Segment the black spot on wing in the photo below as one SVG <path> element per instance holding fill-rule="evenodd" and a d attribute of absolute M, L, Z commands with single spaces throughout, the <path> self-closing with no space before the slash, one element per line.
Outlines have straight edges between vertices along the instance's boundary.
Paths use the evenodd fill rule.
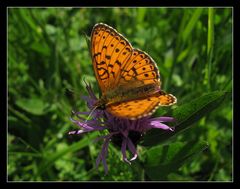
<path fill-rule="evenodd" d="M 119 65 L 121 68 L 121 62 L 118 60 L 116 60 L 115 63 Z"/>
<path fill-rule="evenodd" d="M 105 55 L 105 58 L 109 60 L 111 59 L 111 56 L 109 55 Z"/>

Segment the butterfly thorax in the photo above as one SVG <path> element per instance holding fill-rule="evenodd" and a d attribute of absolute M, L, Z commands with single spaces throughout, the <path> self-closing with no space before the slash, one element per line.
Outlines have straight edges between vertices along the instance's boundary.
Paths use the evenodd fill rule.
<path fill-rule="evenodd" d="M 117 103 L 127 101 L 136 99 L 145 98 L 154 94 L 160 91 L 160 87 L 153 84 L 148 84 L 150 85 L 146 85 L 137 87 L 131 87 L 127 88 L 123 86 L 119 86 L 118 88 L 114 90 L 110 90 L 103 94 L 100 99 L 96 102 L 95 106 L 100 109 L 105 109 L 106 107 L 106 106 Z"/>
<path fill-rule="evenodd" d="M 106 99 L 100 98 L 99 101 L 98 99 L 94 105 L 94 107 L 98 109 L 105 110 L 106 108 Z"/>

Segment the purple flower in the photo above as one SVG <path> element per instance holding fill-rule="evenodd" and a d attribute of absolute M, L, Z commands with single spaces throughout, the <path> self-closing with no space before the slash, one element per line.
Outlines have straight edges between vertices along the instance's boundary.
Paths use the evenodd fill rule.
<path fill-rule="evenodd" d="M 78 118 L 76 119 L 71 118 L 71 121 L 80 127 L 80 129 L 76 131 L 70 131 L 69 134 L 81 134 L 87 132 L 95 131 L 108 130 L 109 134 L 100 137 L 95 140 L 103 139 L 104 140 L 101 151 L 98 156 L 96 162 L 96 166 L 99 166 L 100 161 L 102 161 L 106 175 L 108 171 L 106 160 L 108 150 L 108 146 L 110 141 L 121 147 L 122 156 L 124 161 L 131 164 L 131 161 L 135 160 L 138 155 L 136 147 L 137 143 L 140 139 L 143 133 L 153 128 L 173 131 L 174 130 L 162 122 L 172 122 L 176 120 L 171 117 L 159 117 L 155 118 L 145 117 L 135 120 L 131 120 L 114 116 L 109 113 L 105 110 L 97 109 L 91 112 L 94 106 L 98 99 L 94 94 L 92 90 L 90 85 L 86 84 L 86 88 L 90 96 L 81 97 L 86 101 L 88 106 L 90 110 L 89 112 L 72 112 Z M 90 113 L 92 117 L 91 120 L 87 120 L 81 117 L 81 115 L 89 115 Z M 129 161 L 126 154 L 127 147 L 132 154 L 131 158 Z"/>

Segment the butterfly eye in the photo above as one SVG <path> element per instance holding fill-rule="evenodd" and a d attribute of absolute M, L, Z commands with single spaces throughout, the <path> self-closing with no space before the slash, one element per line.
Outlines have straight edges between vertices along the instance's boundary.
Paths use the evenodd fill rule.
<path fill-rule="evenodd" d="M 103 104 L 99 106 L 98 105 L 97 109 L 103 110 L 107 109 L 106 108 L 105 104 Z"/>

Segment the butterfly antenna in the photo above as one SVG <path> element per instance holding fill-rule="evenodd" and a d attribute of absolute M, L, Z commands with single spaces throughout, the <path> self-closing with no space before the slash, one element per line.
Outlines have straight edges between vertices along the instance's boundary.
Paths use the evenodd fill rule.
<path fill-rule="evenodd" d="M 88 86 L 88 83 L 86 81 L 86 77 L 84 75 L 82 79 L 85 85 Z"/>
<path fill-rule="evenodd" d="M 87 44 L 90 55 L 91 55 L 91 49 L 90 42 L 91 44 L 90 39 L 90 37 L 83 31 L 81 32 L 84 37 Z"/>
<path fill-rule="evenodd" d="M 93 113 L 97 108 L 97 106 L 94 106 L 96 107 L 92 107 L 94 108 L 92 109 L 84 123 L 86 123 L 92 115 Z"/>

